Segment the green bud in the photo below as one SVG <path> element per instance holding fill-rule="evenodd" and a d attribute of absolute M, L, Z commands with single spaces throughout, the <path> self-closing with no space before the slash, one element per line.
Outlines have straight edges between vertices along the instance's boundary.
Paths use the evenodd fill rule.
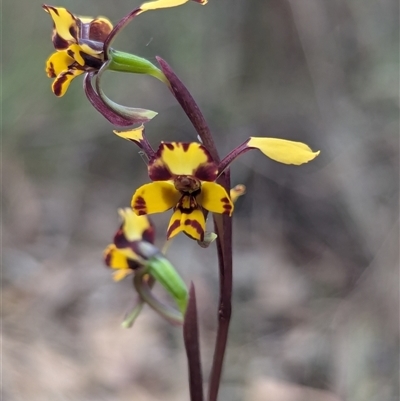
<path fill-rule="evenodd" d="M 148 260 L 146 266 L 149 272 L 168 292 L 173 298 L 182 314 L 184 315 L 186 310 L 188 299 L 188 290 L 184 282 L 172 265 L 163 255 L 159 254 Z"/>
<path fill-rule="evenodd" d="M 162 71 L 155 66 L 149 61 L 145 59 L 132 54 L 118 51 L 111 49 L 109 51 L 109 62 L 108 69 L 115 71 L 133 73 L 150 75 L 169 85 L 169 82 Z"/>

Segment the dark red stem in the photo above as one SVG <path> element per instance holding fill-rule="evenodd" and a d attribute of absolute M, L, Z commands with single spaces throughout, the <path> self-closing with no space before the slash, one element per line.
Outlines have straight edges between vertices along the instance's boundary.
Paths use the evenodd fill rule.
<path fill-rule="evenodd" d="M 199 107 L 186 87 L 176 75 L 166 61 L 157 56 L 156 58 L 163 72 L 170 83 L 170 89 L 173 94 L 189 118 L 197 132 L 203 144 L 207 149 L 209 151 L 212 158 L 216 163 L 219 163 L 220 159 L 217 149 L 210 130 L 206 121 Z"/>
<path fill-rule="evenodd" d="M 203 401 L 203 383 L 201 366 L 199 341 L 198 322 L 195 289 L 193 283 L 191 283 L 187 310 L 186 310 L 183 328 L 183 336 L 188 362 L 190 397 L 191 401 Z"/>
<path fill-rule="evenodd" d="M 233 286 L 232 263 L 232 218 L 226 215 L 214 215 L 214 227 L 218 236 L 217 247 L 219 267 L 220 285 L 220 292 L 218 314 L 218 324 L 217 335 L 214 352 L 213 361 L 208 392 L 208 401 L 217 401 L 221 377 L 228 336 L 231 314 L 232 284 Z M 218 181 L 222 185 L 229 191 L 230 185 L 230 172 L 228 168 L 221 176 Z"/>

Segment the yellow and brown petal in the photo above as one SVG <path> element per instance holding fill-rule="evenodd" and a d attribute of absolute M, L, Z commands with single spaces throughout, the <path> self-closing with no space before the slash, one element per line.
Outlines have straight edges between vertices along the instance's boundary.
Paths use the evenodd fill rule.
<path fill-rule="evenodd" d="M 79 17 L 74 15 L 69 11 L 62 7 L 56 7 L 47 5 L 43 5 L 43 9 L 50 14 L 54 24 L 52 39 L 54 47 L 58 50 L 65 50 L 72 44 L 80 44 L 80 40 L 99 42 L 104 42 L 111 31 L 113 26 L 107 18 L 103 17 L 92 18 L 90 17 Z"/>
<path fill-rule="evenodd" d="M 66 9 L 61 7 L 55 7 L 47 5 L 42 5 L 43 9 L 50 14 L 54 24 L 52 39 L 54 47 L 58 50 L 62 50 L 67 49 L 69 45 L 73 43 L 77 43 L 78 37 L 78 19 L 70 12 Z"/>
<path fill-rule="evenodd" d="M 160 182 L 155 182 L 144 185 L 137 189 L 132 198 L 131 205 L 136 214 L 140 216 L 141 215 L 164 212 L 170 209 L 176 205 L 181 197 L 181 194 L 175 188 L 173 182 L 169 181 L 162 181 Z"/>
<path fill-rule="evenodd" d="M 71 68 L 70 70 L 64 71 L 58 75 L 55 79 L 52 84 L 52 90 L 55 95 L 59 97 L 63 96 L 66 92 L 72 80 L 76 77 L 84 73 L 84 70 L 79 69 L 75 68 Z"/>
<path fill-rule="evenodd" d="M 131 208 L 125 208 L 123 209 L 119 209 L 118 212 L 123 221 L 121 225 L 114 238 L 114 242 L 118 248 L 122 248 L 129 247 L 132 242 L 139 241 L 145 241 L 150 243 L 154 243 L 155 236 L 154 227 L 150 220 L 149 220 L 147 216 L 137 216 Z"/>
<path fill-rule="evenodd" d="M 212 182 L 202 182 L 200 194 L 196 198 L 197 202 L 205 209 L 213 213 L 232 215 L 234 207 L 229 195 L 224 188 L 220 185 L 216 183 Z"/>
<path fill-rule="evenodd" d="M 218 166 L 212 159 L 209 153 L 205 147 L 198 143 L 168 142 L 162 142 L 159 148 L 154 159 L 150 161 L 148 168 L 149 176 L 152 181 L 165 181 L 170 180 L 177 176 L 192 176 L 202 181 L 215 181 L 218 174 Z"/>
<path fill-rule="evenodd" d="M 134 270 L 140 266 L 134 259 L 128 258 L 126 254 L 116 247 L 115 244 L 111 244 L 104 250 L 104 260 L 106 265 L 111 268 L 115 270 L 113 277 L 115 281 L 119 281 L 126 277 L 127 275 L 131 274 Z"/>
<path fill-rule="evenodd" d="M 203 212 L 201 208 L 193 208 L 195 209 L 177 207 L 174 212 L 171 218 L 167 231 L 167 240 L 172 238 L 181 232 L 183 232 L 193 239 L 200 241 L 204 241 L 205 225 L 205 218 Z M 191 202 L 190 200 L 187 202 Z"/>

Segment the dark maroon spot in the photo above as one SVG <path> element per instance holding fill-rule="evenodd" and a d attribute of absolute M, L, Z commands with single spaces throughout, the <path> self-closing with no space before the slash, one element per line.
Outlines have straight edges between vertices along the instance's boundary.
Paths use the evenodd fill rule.
<path fill-rule="evenodd" d="M 127 259 L 127 263 L 129 268 L 133 270 L 134 270 L 140 267 L 141 265 L 135 261 L 131 259 Z"/>
<path fill-rule="evenodd" d="M 51 78 L 55 78 L 56 76 L 53 63 L 51 62 L 50 64 L 47 72 L 49 77 Z"/>
<path fill-rule="evenodd" d="M 169 238 L 171 234 L 172 234 L 175 229 L 179 228 L 180 224 L 180 220 L 175 220 L 170 226 L 168 229 L 167 234 L 167 238 Z"/>
<path fill-rule="evenodd" d="M 185 226 L 190 226 L 196 230 L 200 237 L 200 240 L 203 241 L 204 239 L 204 231 L 201 225 L 197 220 L 187 219 L 186 219 L 184 223 Z M 186 230 L 185 232 L 187 233 Z"/>
<path fill-rule="evenodd" d="M 93 56 L 92 56 L 80 51 L 79 53 L 84 60 L 84 67 L 87 67 L 84 69 L 88 70 L 90 68 L 97 70 L 102 66 L 103 62 L 102 60 Z"/>
<path fill-rule="evenodd" d="M 114 237 L 114 241 L 113 241 L 117 248 L 125 248 L 129 247 L 129 242 L 125 236 L 121 228 L 120 230 L 118 230 Z"/>
<path fill-rule="evenodd" d="M 218 175 L 218 169 L 217 165 L 213 162 L 209 162 L 207 163 L 201 164 L 200 166 L 195 169 L 194 175 L 195 177 L 202 181 L 205 181 L 214 182 Z"/>
<path fill-rule="evenodd" d="M 110 266 L 111 262 L 111 252 L 109 251 L 105 257 L 105 264 L 108 266 Z"/>
<path fill-rule="evenodd" d="M 154 243 L 155 239 L 155 230 L 153 226 L 151 226 L 143 232 L 142 236 L 143 240 L 147 242 Z"/>
<path fill-rule="evenodd" d="M 53 10 L 56 15 L 59 16 L 58 10 L 54 7 L 50 6 L 47 6 L 47 8 Z"/>
<path fill-rule="evenodd" d="M 65 40 L 56 33 L 55 33 L 52 38 L 53 46 L 58 50 L 62 50 L 67 49 L 69 45 L 68 41 Z"/>
<path fill-rule="evenodd" d="M 172 178 L 172 176 L 169 170 L 164 166 L 152 165 L 150 164 L 148 168 L 149 174 L 150 179 L 153 181 L 164 181 L 168 180 Z"/>
<path fill-rule="evenodd" d="M 186 152 L 189 150 L 190 144 L 191 143 L 182 143 L 182 147 L 185 153 Z"/>
<path fill-rule="evenodd" d="M 146 202 L 144 198 L 140 196 L 138 196 L 135 201 L 135 206 L 144 207 L 146 207 Z"/>
<path fill-rule="evenodd" d="M 74 26 L 70 26 L 69 31 L 69 32 L 74 39 L 77 40 L 77 31 L 75 27 Z"/>
<path fill-rule="evenodd" d="M 175 148 L 174 144 L 170 143 L 163 143 L 162 145 L 166 147 L 170 150 L 173 150 Z"/>
<path fill-rule="evenodd" d="M 222 201 L 220 202 L 227 203 L 229 204 L 230 202 L 228 198 L 226 197 L 225 197 L 220 200 Z"/>
<path fill-rule="evenodd" d="M 60 77 L 54 81 L 53 89 L 54 93 L 56 96 L 60 96 L 62 91 L 62 85 L 67 81 L 68 77 L 68 75 L 74 75 L 70 72 L 67 72 L 63 74 L 65 75 L 58 76 Z"/>

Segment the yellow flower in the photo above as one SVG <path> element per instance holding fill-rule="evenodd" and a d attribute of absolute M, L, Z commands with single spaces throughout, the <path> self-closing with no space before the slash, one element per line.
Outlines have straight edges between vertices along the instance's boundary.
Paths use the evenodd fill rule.
<path fill-rule="evenodd" d="M 214 182 L 218 175 L 218 166 L 212 159 L 205 147 L 198 143 L 189 143 L 174 142 L 161 144 L 155 156 L 150 162 L 148 167 L 149 177 L 153 182 L 139 187 L 133 196 L 131 205 L 136 214 L 141 215 L 163 212 L 174 207 L 174 211 L 167 230 L 167 238 L 169 239 L 181 232 L 196 240 L 203 241 L 205 230 L 205 219 L 203 209 L 216 213 L 232 215 L 233 209 L 233 204 L 226 190 L 220 185 Z"/>
<path fill-rule="evenodd" d="M 46 72 L 49 78 L 55 78 L 52 85 L 52 90 L 56 96 L 63 96 L 74 78 L 88 71 L 97 71 L 102 65 L 104 61 L 103 52 L 103 44 L 113 27 L 110 21 L 103 17 L 92 18 L 75 16 L 65 8 L 43 5 L 44 10 L 50 14 L 54 24 L 52 39 L 56 52 L 50 56 L 46 63 Z"/>
<path fill-rule="evenodd" d="M 114 242 L 107 247 L 104 252 L 104 257 L 106 265 L 115 270 L 113 277 L 115 281 L 121 280 L 132 273 L 136 269 L 143 265 L 143 260 L 147 257 L 143 253 L 144 248 L 139 245 L 145 243 L 152 244 L 154 241 L 154 229 L 147 216 L 137 216 L 130 208 L 120 209 L 119 213 L 123 221 L 114 238 Z M 156 249 L 151 246 L 151 250 Z"/>

